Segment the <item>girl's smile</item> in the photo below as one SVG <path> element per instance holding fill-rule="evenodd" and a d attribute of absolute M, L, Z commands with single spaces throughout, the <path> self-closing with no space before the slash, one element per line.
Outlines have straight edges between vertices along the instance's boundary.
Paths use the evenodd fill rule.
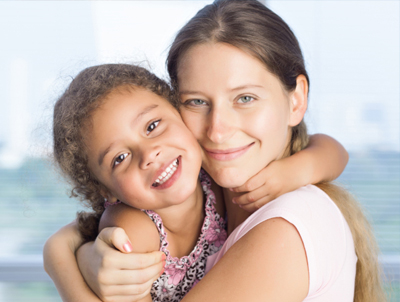
<path fill-rule="evenodd" d="M 159 169 L 159 172 L 156 173 L 158 176 L 153 183 L 152 186 L 155 189 L 161 190 L 164 189 L 171 187 L 179 177 L 180 177 L 182 164 L 181 163 L 182 159 L 180 155 L 179 157 L 173 160 L 171 164 L 167 165 L 167 166 L 164 170 L 164 167 Z"/>

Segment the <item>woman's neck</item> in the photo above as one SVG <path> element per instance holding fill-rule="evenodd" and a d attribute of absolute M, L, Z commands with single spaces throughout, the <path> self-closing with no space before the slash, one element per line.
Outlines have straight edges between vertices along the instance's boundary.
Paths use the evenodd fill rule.
<path fill-rule="evenodd" d="M 248 218 L 251 214 L 232 202 L 232 198 L 241 195 L 241 193 L 235 193 L 231 191 L 228 189 L 223 189 L 224 200 L 228 218 L 228 235 L 230 235 L 233 230 Z"/>

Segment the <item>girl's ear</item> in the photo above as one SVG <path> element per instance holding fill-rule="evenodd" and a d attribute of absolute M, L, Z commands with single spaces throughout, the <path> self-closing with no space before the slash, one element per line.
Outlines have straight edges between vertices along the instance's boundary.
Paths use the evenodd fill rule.
<path fill-rule="evenodd" d="M 112 204 L 118 201 L 118 198 L 114 196 L 109 192 L 105 189 L 103 187 L 100 191 L 100 193 L 104 199 L 105 203 L 107 200 L 107 202 Z"/>
<path fill-rule="evenodd" d="M 302 120 L 306 111 L 308 103 L 308 83 L 306 77 L 303 75 L 299 75 L 296 80 L 296 86 L 295 90 L 290 93 L 290 113 L 289 126 L 293 127 L 298 125 Z"/>

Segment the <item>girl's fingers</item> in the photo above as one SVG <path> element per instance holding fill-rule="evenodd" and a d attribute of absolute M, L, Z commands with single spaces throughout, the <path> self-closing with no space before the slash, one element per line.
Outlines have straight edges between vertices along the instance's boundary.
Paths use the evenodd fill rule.
<path fill-rule="evenodd" d="M 135 270 L 142 269 L 161 263 L 166 257 L 164 253 L 159 251 L 148 253 L 128 253 L 129 248 L 132 249 L 129 239 L 125 232 L 122 228 L 114 227 L 107 228 L 104 228 L 99 234 L 96 240 L 99 244 L 101 250 L 105 250 L 100 254 L 104 255 L 103 264 L 104 266 L 119 269 Z M 126 254 L 122 254 L 118 251 L 124 252 Z M 114 247 L 118 249 L 119 251 L 115 250 Z"/>
<path fill-rule="evenodd" d="M 261 187 L 237 197 L 233 198 L 232 202 L 239 205 L 245 205 L 253 203 L 264 197 L 269 197 L 269 194 L 267 189 L 265 186 L 261 186 Z"/>
<path fill-rule="evenodd" d="M 267 179 L 263 172 L 267 168 L 265 168 L 262 170 L 257 174 L 251 178 L 244 184 L 241 186 L 234 188 L 231 189 L 231 191 L 240 193 L 241 192 L 248 192 L 253 191 L 259 188 L 265 184 Z"/>
<path fill-rule="evenodd" d="M 128 253 L 132 251 L 132 246 L 130 241 L 127 235 L 123 229 L 122 228 L 114 227 L 107 227 L 109 228 L 104 228 L 99 234 L 97 239 L 101 240 L 111 247 L 114 247 L 120 251 L 124 253 Z"/>
<path fill-rule="evenodd" d="M 159 276 L 159 274 L 156 274 L 158 275 L 153 278 L 155 279 L 150 279 L 144 283 L 140 284 L 122 284 L 109 286 L 103 294 L 107 297 L 118 296 L 135 296 L 135 298 L 137 298 L 144 295 L 150 291 L 152 286 L 154 282 Z"/>
<path fill-rule="evenodd" d="M 148 290 L 141 294 L 135 295 L 118 295 L 107 297 L 107 300 L 106 298 L 105 302 L 109 301 L 116 302 L 133 302 L 138 301 L 144 298 L 145 296 L 150 294 L 151 287 Z"/>
<path fill-rule="evenodd" d="M 150 269 L 154 267 L 159 267 L 163 266 L 166 257 L 164 253 L 159 251 L 148 253 L 137 253 L 125 254 L 121 255 L 119 252 L 119 257 L 115 257 L 112 261 L 113 263 L 109 266 L 116 269 L 127 270 L 142 270 L 146 271 L 146 269 Z M 161 268 L 158 270 L 161 271 Z"/>
<path fill-rule="evenodd" d="M 145 284 L 151 281 L 151 283 L 159 277 L 163 271 L 165 264 L 164 260 L 153 265 L 143 268 L 125 268 L 117 270 L 114 274 L 108 270 L 104 270 L 103 272 L 99 272 L 99 276 L 102 284 L 111 286 L 128 285 L 136 285 L 134 286 Z M 131 260 L 126 260 L 129 261 L 135 262 L 134 258 Z M 105 294 L 108 296 L 111 294 Z"/>
<path fill-rule="evenodd" d="M 269 197 L 271 196 L 267 196 L 265 197 L 260 199 L 255 202 L 247 204 L 248 205 L 241 205 L 240 207 L 246 211 L 251 212 L 251 213 L 254 212 L 269 202 L 275 198 Z"/>

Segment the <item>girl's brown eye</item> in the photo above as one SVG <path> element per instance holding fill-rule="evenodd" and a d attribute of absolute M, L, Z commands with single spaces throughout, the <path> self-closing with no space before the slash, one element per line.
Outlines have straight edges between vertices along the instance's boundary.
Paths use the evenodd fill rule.
<path fill-rule="evenodd" d="M 151 132 L 157 127 L 161 120 L 156 120 L 158 121 L 155 121 L 151 123 L 150 124 L 147 128 L 147 134 L 149 134 Z"/>
<path fill-rule="evenodd" d="M 116 157 L 114 161 L 114 165 L 113 166 L 119 165 L 123 160 L 127 157 L 128 153 L 123 153 L 125 154 L 122 154 Z"/>

